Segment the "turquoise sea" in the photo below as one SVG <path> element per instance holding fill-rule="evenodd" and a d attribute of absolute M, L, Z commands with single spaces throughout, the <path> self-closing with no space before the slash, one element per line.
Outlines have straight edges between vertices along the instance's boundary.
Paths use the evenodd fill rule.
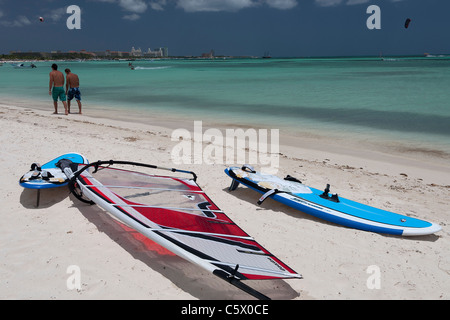
<path fill-rule="evenodd" d="M 141 122 L 155 114 L 166 114 L 173 117 L 190 117 L 196 120 L 212 120 L 241 125 L 260 125 L 300 132 L 309 132 L 331 137 L 344 136 L 369 140 L 387 140 L 405 144 L 410 148 L 429 150 L 446 157 L 450 155 L 450 57 L 395 57 L 386 59 L 374 58 L 249 59 L 177 60 L 133 61 L 136 70 L 131 70 L 128 65 L 129 61 L 109 61 L 57 62 L 61 71 L 68 67 L 80 76 L 85 115 L 92 108 L 121 111 L 126 111 L 128 115 L 138 111 Z M 48 78 L 51 62 L 35 62 L 37 69 L 16 69 L 6 63 L 0 67 L 0 99 L 15 97 L 47 102 L 51 113 L 51 101 L 48 95 Z"/>

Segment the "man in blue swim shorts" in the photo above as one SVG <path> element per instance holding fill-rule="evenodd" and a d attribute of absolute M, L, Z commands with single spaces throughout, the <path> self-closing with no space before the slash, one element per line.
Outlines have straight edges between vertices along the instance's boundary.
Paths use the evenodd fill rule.
<path fill-rule="evenodd" d="M 75 97 L 76 100 L 79 108 L 79 114 L 82 114 L 81 93 L 79 87 L 80 83 L 79 78 L 77 74 L 71 73 L 71 70 L 67 68 L 66 70 L 65 68 L 66 78 L 66 92 L 68 99 L 68 111 L 70 114 L 70 108 L 71 100 Z"/>
<path fill-rule="evenodd" d="M 52 97 L 54 102 L 54 110 L 55 108 L 54 114 L 58 113 L 57 109 L 58 105 L 58 97 L 64 105 L 65 110 L 65 114 L 68 115 L 68 110 L 66 101 L 66 97 L 64 88 L 64 84 L 65 80 L 62 72 L 58 71 L 58 66 L 55 64 L 52 65 L 52 70 L 49 75 L 50 76 L 49 89 L 49 93 Z"/>

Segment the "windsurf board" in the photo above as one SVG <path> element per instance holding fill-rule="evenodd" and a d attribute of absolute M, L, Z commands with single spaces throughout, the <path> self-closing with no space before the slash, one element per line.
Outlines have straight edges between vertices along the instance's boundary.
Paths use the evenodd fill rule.
<path fill-rule="evenodd" d="M 296 179 L 288 176 L 284 180 L 276 176 L 257 172 L 251 166 L 229 167 L 224 172 L 233 179 L 230 190 L 235 190 L 240 183 L 263 194 L 257 203 L 261 204 L 267 197 L 303 212 L 334 223 L 348 227 L 373 232 L 406 236 L 428 235 L 440 231 L 441 227 L 437 224 L 380 209 L 341 197 L 336 194 L 330 194 L 329 184 L 323 191 L 306 186 Z"/>
<path fill-rule="evenodd" d="M 37 196 L 37 201 L 36 206 L 39 207 L 40 190 L 61 187 L 67 185 L 69 180 L 62 170 L 55 164 L 62 159 L 70 159 L 72 162 L 82 164 L 89 164 L 88 160 L 82 155 L 77 153 L 67 153 L 56 158 L 42 165 L 35 163 L 32 164 L 30 170 L 21 177 L 19 181 L 20 186 L 27 189 L 35 189 L 38 191 Z"/>

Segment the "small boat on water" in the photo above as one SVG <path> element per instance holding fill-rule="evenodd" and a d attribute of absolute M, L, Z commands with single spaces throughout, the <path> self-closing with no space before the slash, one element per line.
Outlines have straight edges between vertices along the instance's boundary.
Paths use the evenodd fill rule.
<path fill-rule="evenodd" d="M 265 59 L 270 59 L 271 57 L 270 52 L 265 52 L 262 58 Z"/>
<path fill-rule="evenodd" d="M 37 68 L 35 64 L 33 63 L 29 64 L 31 65 L 26 65 L 23 63 L 20 63 L 16 64 L 12 64 L 12 65 L 15 69 L 30 68 Z"/>

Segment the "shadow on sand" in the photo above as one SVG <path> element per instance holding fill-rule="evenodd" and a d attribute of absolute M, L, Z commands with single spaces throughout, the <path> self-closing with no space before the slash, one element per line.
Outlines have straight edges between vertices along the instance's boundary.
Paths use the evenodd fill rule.
<path fill-rule="evenodd" d="M 24 188 L 20 196 L 20 202 L 24 208 L 31 209 L 43 209 L 48 208 L 64 200 L 70 193 L 69 189 L 65 185 L 64 187 L 45 189 L 40 190 L 34 189 L 30 189 Z"/>
<path fill-rule="evenodd" d="M 242 300 L 253 299 L 253 297 L 229 284 L 223 280 L 195 265 L 177 256 L 168 250 L 118 221 L 96 205 L 89 205 L 80 203 L 76 198 L 71 195 L 74 205 L 86 219 L 97 227 L 99 231 L 105 234 L 119 245 L 136 259 L 140 260 L 152 269 L 171 281 L 175 285 L 182 290 L 201 300 L 226 300 L 231 299 Z M 281 300 L 292 299 L 301 296 L 289 284 L 281 280 L 263 280 L 257 281 L 254 280 L 250 281 L 245 281 L 246 284 L 268 296 L 272 299 Z M 149 287 L 152 285 L 149 279 Z"/>
<path fill-rule="evenodd" d="M 96 226 L 99 231 L 105 234 L 128 252 L 136 259 L 140 260 L 150 268 L 168 279 L 175 285 L 182 290 L 201 300 L 226 300 L 230 299 L 241 300 L 253 299 L 254 298 L 223 280 L 197 266 L 177 256 L 168 250 L 118 221 L 96 205 L 90 205 L 82 203 L 71 194 L 67 187 L 50 189 L 41 190 L 39 209 L 48 208 L 64 200 L 69 194 L 73 204 L 88 221 Z M 300 296 L 287 282 L 280 280 L 264 280 L 254 281 L 245 281 L 246 284 L 268 296 L 272 299 L 283 300 L 296 298 Z M 25 208 L 36 209 L 37 190 L 24 189 L 20 197 L 20 202 Z M 151 287 L 151 282 L 149 278 L 147 286 Z"/>

